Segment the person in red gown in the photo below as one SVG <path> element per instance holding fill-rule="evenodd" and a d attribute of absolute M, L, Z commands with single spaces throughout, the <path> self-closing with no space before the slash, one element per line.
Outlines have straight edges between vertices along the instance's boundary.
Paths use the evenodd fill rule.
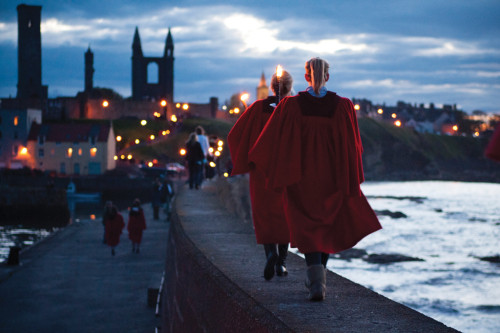
<path fill-rule="evenodd" d="M 266 262 L 264 270 L 264 278 L 269 281 L 275 273 L 279 276 L 284 276 L 288 274 L 285 261 L 288 253 L 289 233 L 283 209 L 282 194 L 265 188 L 265 175 L 259 170 L 250 168 L 248 160 L 248 154 L 263 128 L 273 112 L 277 103 L 277 96 L 270 96 L 265 99 L 258 100 L 248 107 L 235 124 L 228 135 L 228 144 L 233 164 L 232 175 L 250 173 L 250 178 L 249 182 L 253 223 L 258 244 L 263 244 L 266 257 Z M 271 88 L 274 94 L 279 92 L 280 96 L 289 96 L 293 81 L 291 75 L 284 70 L 280 82 L 274 74 L 271 80 Z"/>
<path fill-rule="evenodd" d="M 323 300 L 326 292 L 326 266 L 329 255 L 351 248 L 364 237 L 381 228 L 377 217 L 360 189 L 360 185 L 364 180 L 361 156 L 363 150 L 357 122 L 356 112 L 351 101 L 327 90 L 325 85 L 329 78 L 329 64 L 321 58 L 313 58 L 305 63 L 305 78 L 310 86 L 304 91 L 295 96 L 283 99 L 270 118 L 249 154 L 249 162 L 254 164 L 265 176 L 268 188 L 283 192 L 285 214 L 289 226 L 291 246 L 304 253 L 307 265 L 306 284 L 309 290 L 309 299 L 315 301 Z"/>
<path fill-rule="evenodd" d="M 485 155 L 490 159 L 495 161 L 500 162 L 500 124 L 498 124 L 489 143 L 488 144 L 485 151 Z"/>
<path fill-rule="evenodd" d="M 115 253 L 115 247 L 119 244 L 122 231 L 125 225 L 124 220 L 122 216 L 118 211 L 116 207 L 111 203 L 108 205 L 107 203 L 106 207 L 104 219 L 105 223 L 105 236 L 106 242 L 111 248 L 111 253 L 114 257 Z"/>
<path fill-rule="evenodd" d="M 129 212 L 129 220 L 127 225 L 127 229 L 129 233 L 129 238 L 132 243 L 132 252 L 136 253 L 140 253 L 140 246 L 142 239 L 143 232 L 146 228 L 146 224 L 143 210 L 141 206 L 141 203 L 139 199 L 135 199 Z"/>

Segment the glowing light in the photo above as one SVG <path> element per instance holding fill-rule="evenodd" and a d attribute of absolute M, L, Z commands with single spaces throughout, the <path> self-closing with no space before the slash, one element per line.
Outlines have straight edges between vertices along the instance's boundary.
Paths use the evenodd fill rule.
<path fill-rule="evenodd" d="M 72 157 L 73 149 L 72 148 L 68 148 L 67 151 L 67 157 L 70 157 L 68 158 Z"/>
<path fill-rule="evenodd" d="M 153 167 L 153 162 L 148 162 L 148 166 L 151 167 Z"/>
<path fill-rule="evenodd" d="M 356 111 L 360 110 L 360 106 L 361 105 L 357 104 L 355 106 L 354 104 L 354 108 Z"/>
<path fill-rule="evenodd" d="M 139 138 L 138 140 L 137 138 L 135 141 L 135 144 L 139 144 L 140 142 Z"/>
<path fill-rule="evenodd" d="M 153 159 L 153 163 L 156 164 L 158 163 L 158 160 L 157 159 Z"/>
<path fill-rule="evenodd" d="M 223 105 L 222 108 L 222 110 L 225 110 L 223 111 L 227 110 L 227 106 L 225 105 Z"/>
<path fill-rule="evenodd" d="M 161 100 L 160 104 L 163 108 L 164 107 L 167 105 L 167 101 L 165 100 Z"/>
<path fill-rule="evenodd" d="M 82 156 L 82 152 L 83 154 L 82 148 L 79 148 L 78 151 L 78 155 L 81 156 Z"/>
<path fill-rule="evenodd" d="M 392 113 L 391 116 L 394 120 L 397 116 L 396 113 Z"/>
<path fill-rule="evenodd" d="M 281 77 L 283 73 L 283 69 L 281 65 L 278 65 L 276 68 L 276 75 L 278 78 L 282 78 Z"/>
<path fill-rule="evenodd" d="M 130 154 L 128 156 L 127 154 L 127 159 L 130 160 L 134 157 Z"/>
<path fill-rule="evenodd" d="M 209 152 L 212 153 L 214 152 L 214 148 L 213 147 L 209 147 Z"/>
<path fill-rule="evenodd" d="M 145 120 L 141 120 L 140 124 L 143 126 L 147 125 L 147 121 Z"/>
<path fill-rule="evenodd" d="M 179 150 L 179 154 L 182 156 L 185 156 L 187 152 L 186 151 L 184 148 L 182 148 Z"/>
<path fill-rule="evenodd" d="M 233 109 L 230 109 L 229 112 L 231 114 L 235 113 L 234 112 Z"/>
<path fill-rule="evenodd" d="M 377 111 L 378 114 L 383 114 L 384 110 L 383 112 L 383 109 L 379 108 Z"/>
<path fill-rule="evenodd" d="M 95 220 L 96 219 L 96 215 L 94 214 L 90 214 L 90 218 L 91 220 Z"/>
<path fill-rule="evenodd" d="M 219 140 L 217 144 L 218 144 L 219 147 L 223 146 L 224 142 L 221 140 Z"/>
<path fill-rule="evenodd" d="M 118 156 L 116 154 L 114 157 L 115 162 L 117 159 L 118 161 Z"/>
<path fill-rule="evenodd" d="M 228 178 L 226 177 L 230 177 L 229 176 L 228 172 L 224 172 L 223 176 L 224 174 L 224 177 Z"/>
<path fill-rule="evenodd" d="M 109 102 L 107 100 L 103 100 L 102 105 L 105 109 L 106 108 L 109 106 Z"/>
<path fill-rule="evenodd" d="M 235 107 L 233 112 L 236 114 L 238 114 L 240 112 L 239 108 L 236 107 L 236 109 Z"/>
<path fill-rule="evenodd" d="M 116 140 L 117 142 L 121 142 L 122 141 L 122 137 L 118 135 L 117 137 L 116 135 Z"/>
<path fill-rule="evenodd" d="M 15 116 L 13 120 L 13 122 L 14 126 L 18 126 L 19 121 L 19 117 L 17 116 Z"/>
<path fill-rule="evenodd" d="M 122 154 L 120 157 L 123 161 L 126 157 L 125 156 L 125 155 Z"/>
<path fill-rule="evenodd" d="M 217 149 L 218 151 L 222 151 L 223 149 L 222 145 L 221 147 L 220 145 Z"/>
<path fill-rule="evenodd" d="M 158 118 L 162 116 L 161 115 L 159 112 L 154 112 L 153 116 L 154 114 L 154 117 Z"/>
<path fill-rule="evenodd" d="M 155 139 L 155 135 L 150 135 L 150 140 L 154 140 Z"/>
<path fill-rule="evenodd" d="M 97 152 L 97 148 L 94 147 L 90 149 L 90 153 L 91 157 L 95 157 Z"/>
<path fill-rule="evenodd" d="M 240 101 L 246 102 L 249 98 L 249 94 L 247 93 L 243 93 L 240 98 L 242 100 Z"/>
<path fill-rule="evenodd" d="M 27 155 L 28 153 L 28 149 L 26 147 L 22 147 L 19 153 L 19 155 Z"/>
<path fill-rule="evenodd" d="M 182 107 L 183 110 L 187 111 L 189 109 L 189 105 L 187 104 L 183 104 Z"/>
<path fill-rule="evenodd" d="M 181 104 L 180 103 L 176 103 L 176 108 L 180 108 L 181 106 Z"/>
<path fill-rule="evenodd" d="M 172 115 L 171 117 L 171 121 L 173 122 L 177 122 L 177 118 L 176 115 Z"/>
<path fill-rule="evenodd" d="M 216 163 L 212 161 L 209 163 L 209 165 L 210 167 L 215 168 L 216 167 Z"/>
<path fill-rule="evenodd" d="M 214 155 L 218 157 L 221 155 L 220 151 L 215 151 Z"/>
<path fill-rule="evenodd" d="M 398 127 L 402 126 L 401 125 L 401 121 L 399 120 L 398 120 L 394 122 L 394 125 Z"/>
<path fill-rule="evenodd" d="M 164 129 L 162 132 L 163 137 L 164 136 L 168 134 L 167 133 Z"/>
<path fill-rule="evenodd" d="M 475 131 L 473 135 L 475 136 L 473 137 L 477 137 L 481 134 L 477 131 L 476 132 Z"/>
<path fill-rule="evenodd" d="M 459 126 L 455 125 L 452 127 L 453 131 L 458 131 L 458 127 Z"/>

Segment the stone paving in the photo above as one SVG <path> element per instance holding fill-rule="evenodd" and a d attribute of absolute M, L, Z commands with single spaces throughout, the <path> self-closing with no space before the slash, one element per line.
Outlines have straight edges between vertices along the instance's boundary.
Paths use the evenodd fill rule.
<path fill-rule="evenodd" d="M 132 253 L 131 245 L 126 228 L 121 236 L 121 241 L 116 250 L 116 255 L 112 257 L 110 248 L 103 243 L 103 227 L 100 220 L 87 220 L 75 223 L 47 238 L 21 254 L 21 265 L 13 268 L 5 265 L 0 267 L 0 333 L 21 332 L 154 332 L 160 321 L 155 315 L 155 307 L 148 306 L 148 288 L 159 288 L 165 264 L 166 247 L 170 223 L 166 222 L 164 215 L 160 216 L 161 220 L 155 222 L 150 204 L 142 204 L 146 217 L 147 228 L 144 232 L 140 254 Z M 125 223 L 128 223 L 128 213 L 123 211 Z"/>

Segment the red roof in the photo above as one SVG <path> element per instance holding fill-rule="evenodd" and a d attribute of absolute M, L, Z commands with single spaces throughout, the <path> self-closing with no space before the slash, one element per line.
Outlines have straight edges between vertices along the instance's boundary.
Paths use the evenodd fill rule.
<path fill-rule="evenodd" d="M 43 136 L 47 142 L 88 142 L 90 137 L 95 137 L 96 142 L 107 142 L 110 130 L 110 124 L 76 124 L 72 123 L 68 124 L 39 124 L 33 123 L 27 140 L 38 140 L 38 136 Z"/>

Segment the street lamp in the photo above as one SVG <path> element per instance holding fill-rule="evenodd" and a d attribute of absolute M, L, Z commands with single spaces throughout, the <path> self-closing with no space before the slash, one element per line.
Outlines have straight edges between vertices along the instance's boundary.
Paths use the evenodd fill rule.
<path fill-rule="evenodd" d="M 161 100 L 160 104 L 164 109 L 164 119 L 167 120 L 167 102 L 164 98 L 163 100 Z"/>
<path fill-rule="evenodd" d="M 247 108 L 247 104 L 246 102 L 249 98 L 249 94 L 245 92 L 246 93 L 243 93 L 240 97 L 240 99 L 243 103 L 245 107 L 245 109 Z"/>

